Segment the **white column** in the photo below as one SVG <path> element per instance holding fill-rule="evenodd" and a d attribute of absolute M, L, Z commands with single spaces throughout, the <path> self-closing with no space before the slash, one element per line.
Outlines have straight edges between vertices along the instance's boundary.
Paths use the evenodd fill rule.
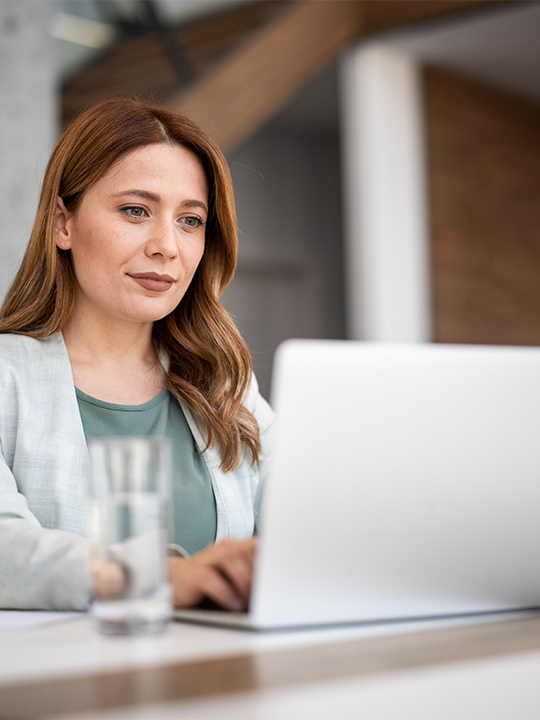
<path fill-rule="evenodd" d="M 343 131 L 343 149 L 349 336 L 354 339 L 394 342 L 421 342 L 430 340 L 430 285 L 427 206 L 425 173 L 422 92 L 420 69 L 413 58 L 382 44 L 369 44 L 356 47 L 342 63 Z"/>
<path fill-rule="evenodd" d="M 0 0 L 0 302 L 22 258 L 33 222 L 41 179 L 56 133 L 56 103 L 55 76 L 51 39 L 47 32 L 51 8 L 50 0 Z"/>

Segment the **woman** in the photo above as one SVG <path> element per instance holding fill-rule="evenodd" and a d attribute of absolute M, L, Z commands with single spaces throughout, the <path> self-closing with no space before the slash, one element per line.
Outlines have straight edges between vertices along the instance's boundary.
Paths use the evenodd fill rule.
<path fill-rule="evenodd" d="M 175 542 L 195 554 L 169 559 L 175 605 L 186 608 L 208 598 L 226 608 L 239 609 L 247 605 L 256 542 L 253 536 L 266 459 L 267 434 L 273 421 L 272 411 L 258 393 L 247 348 L 218 299 L 236 269 L 237 240 L 233 193 L 227 164 L 218 148 L 200 129 L 182 115 L 125 98 L 101 102 L 83 113 L 62 135 L 47 166 L 35 223 L 22 265 L 5 299 L 0 316 L 0 376 L 3 405 L 0 414 L 0 608 L 85 609 L 91 596 L 86 533 L 87 438 L 101 435 L 166 434 L 173 440 Z M 124 575 L 113 565 L 95 579 L 101 594 L 117 592 Z"/>

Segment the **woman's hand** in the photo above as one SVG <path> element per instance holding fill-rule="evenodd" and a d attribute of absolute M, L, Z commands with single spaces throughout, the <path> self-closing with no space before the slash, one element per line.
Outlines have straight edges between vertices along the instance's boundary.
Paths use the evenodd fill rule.
<path fill-rule="evenodd" d="M 241 541 L 229 539 L 221 541 L 189 558 L 169 558 L 170 577 L 173 588 L 173 602 L 175 607 L 184 608 L 196 606 L 205 599 L 209 599 L 225 609 L 239 611 L 247 609 L 251 587 L 255 554 L 257 546 L 257 537 Z"/>
<path fill-rule="evenodd" d="M 119 563 L 110 562 L 108 563 L 96 563 L 93 569 L 92 576 L 92 586 L 93 594 L 96 599 L 106 600 L 120 598 L 125 594 L 129 586 L 129 575 L 127 569 Z"/>

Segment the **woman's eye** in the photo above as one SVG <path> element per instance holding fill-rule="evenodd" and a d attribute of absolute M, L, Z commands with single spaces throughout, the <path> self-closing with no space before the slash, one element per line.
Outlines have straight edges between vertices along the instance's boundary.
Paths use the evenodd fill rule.
<path fill-rule="evenodd" d="M 144 208 L 137 206 L 130 206 L 122 209 L 129 217 L 135 218 L 139 218 L 143 217 L 145 212 Z"/>
<path fill-rule="evenodd" d="M 189 216 L 187 217 L 182 218 L 182 222 L 190 228 L 196 228 L 204 224 L 203 223 L 202 221 L 199 217 L 195 216 Z"/>

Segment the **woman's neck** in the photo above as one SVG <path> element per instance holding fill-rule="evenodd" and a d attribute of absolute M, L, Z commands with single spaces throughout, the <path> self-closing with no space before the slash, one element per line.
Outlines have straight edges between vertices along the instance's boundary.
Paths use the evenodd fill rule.
<path fill-rule="evenodd" d="M 107 402 L 130 405 L 137 405 L 146 402 L 159 394 L 165 384 L 165 371 L 156 355 L 152 341 L 152 323 L 117 323 L 111 322 L 106 325 L 95 323 L 88 319 L 83 321 L 75 316 L 65 328 L 63 334 L 71 364 L 75 386 L 87 394 Z"/>

